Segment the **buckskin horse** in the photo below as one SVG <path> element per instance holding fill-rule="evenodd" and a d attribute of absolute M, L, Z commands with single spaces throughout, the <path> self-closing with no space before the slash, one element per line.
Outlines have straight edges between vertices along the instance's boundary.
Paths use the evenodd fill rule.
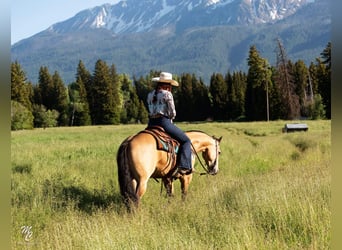
<path fill-rule="evenodd" d="M 148 128 L 136 134 L 125 139 L 121 144 L 118 150 L 117 155 L 118 177 L 121 195 L 127 207 L 132 209 L 132 204 L 138 207 L 139 203 L 147 188 L 147 183 L 150 178 L 161 178 L 169 196 L 173 195 L 173 181 L 178 178 L 181 183 L 182 196 L 185 197 L 187 193 L 189 185 L 192 179 L 192 174 L 184 175 L 175 174 L 176 166 L 176 152 L 179 145 L 176 141 L 170 138 L 160 127 L 156 128 Z M 214 175 L 218 172 L 219 166 L 220 142 L 222 137 L 218 138 L 209 135 L 204 132 L 192 130 L 185 132 L 192 142 L 192 165 L 194 165 L 194 155 L 196 155 L 201 163 L 207 174 Z M 197 153 L 201 153 L 206 165 L 203 165 Z"/>

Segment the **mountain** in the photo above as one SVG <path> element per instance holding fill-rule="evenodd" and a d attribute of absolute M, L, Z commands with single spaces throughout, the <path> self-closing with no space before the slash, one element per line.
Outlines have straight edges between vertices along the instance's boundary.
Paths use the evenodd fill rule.
<path fill-rule="evenodd" d="M 111 31 L 116 34 L 144 32 L 150 31 L 157 28 L 164 28 L 174 24 L 178 30 L 183 30 L 190 27 L 204 27 L 220 25 L 226 25 L 270 23 L 280 20 L 294 13 L 303 6 L 307 4 L 307 0 L 177 0 L 129 0 L 122 1 L 115 5 L 108 4 L 83 11 L 78 14 L 73 18 L 50 27 L 50 31 L 60 33 L 64 33 L 72 31 L 81 30 L 85 28 L 104 28 Z"/>
<path fill-rule="evenodd" d="M 282 40 L 290 60 L 303 59 L 307 64 L 316 59 L 330 40 L 331 24 L 330 0 L 307 1 L 303 0 L 192 0 L 126 0 L 113 5 L 107 4 L 82 11 L 70 19 L 54 24 L 46 30 L 13 45 L 11 49 L 12 59 L 20 63 L 31 81 L 37 82 L 40 65 L 48 66 L 50 71 L 58 71 L 66 83 L 74 81 L 77 64 L 81 59 L 91 72 L 97 59 L 101 59 L 116 65 L 118 72 L 136 76 L 145 75 L 152 69 L 169 71 L 178 75 L 184 72 L 193 73 L 207 81 L 213 72 L 220 72 L 224 73 L 228 70 L 246 70 L 249 47 L 254 44 L 263 56 L 273 64 L 276 56 L 274 51 L 276 47 L 275 37 Z"/>

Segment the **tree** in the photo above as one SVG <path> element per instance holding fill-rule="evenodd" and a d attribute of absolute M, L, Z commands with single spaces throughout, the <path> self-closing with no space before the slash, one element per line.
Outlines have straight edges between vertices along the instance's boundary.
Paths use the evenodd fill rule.
<path fill-rule="evenodd" d="M 228 87 L 228 93 L 229 103 L 228 107 L 230 114 L 230 119 L 234 120 L 243 118 L 245 113 L 245 99 L 246 85 L 247 77 L 244 73 L 240 71 L 241 72 L 233 72 L 235 73 L 231 74 L 228 72 L 226 76 Z"/>
<path fill-rule="evenodd" d="M 11 100 L 11 128 L 12 130 L 31 129 L 33 128 L 33 120 L 34 118 L 31 111 L 26 107 L 19 102 Z"/>
<path fill-rule="evenodd" d="M 132 84 L 127 75 L 122 75 L 121 78 L 122 78 L 121 83 L 121 91 L 123 98 L 123 107 L 121 111 L 121 122 L 124 123 L 135 123 L 139 120 L 139 116 L 140 102 L 138 97 L 136 93 L 135 87 Z"/>
<path fill-rule="evenodd" d="M 121 106 L 120 97 L 118 91 L 120 88 L 120 84 L 117 80 L 117 76 L 114 67 L 109 68 L 105 62 L 101 60 L 98 60 L 95 65 L 94 73 L 92 77 L 90 89 L 91 89 L 91 95 L 93 103 L 90 110 L 93 124 L 115 124 L 119 123 Z"/>
<path fill-rule="evenodd" d="M 43 105 L 34 104 L 33 107 L 34 123 L 34 127 L 41 127 L 45 128 L 48 127 L 54 127 L 58 125 L 58 119 L 59 115 L 58 111 L 54 110 L 47 110 L 45 106 Z"/>
<path fill-rule="evenodd" d="M 193 120 L 195 111 L 193 102 L 194 100 L 193 95 L 192 76 L 189 74 L 182 74 L 181 76 L 180 85 L 177 90 L 178 90 L 174 96 L 175 96 L 175 104 L 177 108 L 177 114 L 176 119 L 182 121 L 186 120 L 190 121 Z"/>
<path fill-rule="evenodd" d="M 309 72 L 303 60 L 298 60 L 294 65 L 293 70 L 293 74 L 295 86 L 295 90 L 296 94 L 299 98 L 300 110 L 301 116 L 306 116 L 306 107 L 312 103 L 314 101 L 313 98 L 312 88 L 310 88 L 310 84 L 311 84 L 309 77 Z"/>
<path fill-rule="evenodd" d="M 326 116 L 329 120 L 331 117 L 331 43 L 329 42 L 326 47 L 321 54 L 321 58 L 316 60 L 317 62 L 317 71 L 318 89 L 320 94 L 321 94 L 323 105 L 325 106 L 326 112 Z"/>
<path fill-rule="evenodd" d="M 120 116 L 123 105 L 123 97 L 121 89 L 122 83 L 119 76 L 116 71 L 116 68 L 114 64 L 112 64 L 110 68 L 110 77 L 112 88 L 113 88 L 112 97 L 113 105 L 112 103 L 113 112 L 112 123 L 115 124 L 119 124 L 120 122 Z"/>
<path fill-rule="evenodd" d="M 247 84 L 245 106 L 246 112 L 246 116 L 247 120 L 269 120 L 269 89 L 272 83 L 271 79 L 272 73 L 269 65 L 266 59 L 262 58 L 254 45 L 250 47 L 248 62 L 249 67 L 247 77 Z"/>
<path fill-rule="evenodd" d="M 54 89 L 52 81 L 52 78 L 47 67 L 46 66 L 42 66 L 39 71 L 38 89 L 37 87 L 36 91 L 40 92 L 35 94 L 37 98 L 35 101 L 36 104 L 40 104 L 44 105 L 47 109 L 53 109 L 54 103 Z"/>
<path fill-rule="evenodd" d="M 284 48 L 280 40 L 281 39 L 277 39 L 277 45 L 278 50 L 277 57 L 277 66 L 278 76 L 275 80 L 277 85 L 278 85 L 280 90 L 282 103 L 284 107 L 285 112 L 285 119 L 294 119 L 300 117 L 300 107 L 298 97 L 295 92 L 295 87 L 293 77 L 292 78 L 293 73 L 290 66 L 291 65 L 287 59 L 286 53 Z"/>
<path fill-rule="evenodd" d="M 26 83 L 26 77 L 25 73 L 22 69 L 20 64 L 16 61 L 17 62 L 11 63 L 11 100 L 14 101 L 18 102 L 25 107 L 31 112 L 32 110 L 31 96 L 33 91 L 32 89 L 32 85 L 30 83 Z"/>
<path fill-rule="evenodd" d="M 91 120 L 89 106 L 89 100 L 92 101 L 92 98 L 87 98 L 90 97 L 91 90 L 86 88 L 90 88 L 90 84 L 91 76 L 90 72 L 86 68 L 82 61 L 80 59 L 77 69 L 76 78 L 76 82 L 70 85 L 69 89 L 69 93 L 71 105 L 71 126 L 76 125 L 78 126 L 89 125 L 91 124 Z"/>
<path fill-rule="evenodd" d="M 212 99 L 212 105 L 213 115 L 215 120 L 224 120 L 228 119 L 228 112 L 227 108 L 228 96 L 228 92 L 227 85 L 222 75 L 223 74 L 215 73 L 211 76 L 209 89 Z"/>
<path fill-rule="evenodd" d="M 147 123 L 148 121 L 148 112 L 145 106 L 143 101 L 141 99 L 140 102 L 138 114 L 138 122 L 143 123 Z"/>
<path fill-rule="evenodd" d="M 65 126 L 69 125 L 69 121 L 68 108 L 69 98 L 67 89 L 64 84 L 58 72 L 56 70 L 52 76 L 52 86 L 53 88 L 51 92 L 52 104 L 53 105 L 49 108 L 56 110 L 59 114 L 58 121 L 58 125 L 61 126 Z"/>
<path fill-rule="evenodd" d="M 209 118 L 211 114 L 211 102 L 209 96 L 209 90 L 207 86 L 206 86 L 201 78 L 198 80 L 193 73 L 192 78 L 193 99 L 193 104 L 194 110 L 192 111 L 193 113 L 193 120 L 198 121 L 204 120 Z"/>

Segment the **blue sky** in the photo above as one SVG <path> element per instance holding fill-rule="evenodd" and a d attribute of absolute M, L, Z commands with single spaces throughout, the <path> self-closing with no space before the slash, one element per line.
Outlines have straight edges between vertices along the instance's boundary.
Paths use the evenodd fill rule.
<path fill-rule="evenodd" d="M 26 0 L 11 0 L 11 44 L 12 44 L 46 29 L 53 24 L 67 19 L 72 17 L 80 11 L 107 3 L 113 4 L 119 2 L 119 0 L 34 0 L 30 1 Z"/>

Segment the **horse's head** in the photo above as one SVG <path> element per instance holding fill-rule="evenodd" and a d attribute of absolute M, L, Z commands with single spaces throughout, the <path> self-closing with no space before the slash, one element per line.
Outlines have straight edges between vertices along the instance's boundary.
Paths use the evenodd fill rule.
<path fill-rule="evenodd" d="M 221 152 L 220 148 L 220 144 L 222 137 L 218 138 L 217 138 L 213 136 L 212 139 L 212 141 L 210 142 L 202 153 L 202 156 L 206 163 L 208 172 L 209 174 L 213 175 L 217 174 L 217 173 L 219 169 L 218 163 L 219 161 L 219 156 Z"/>

